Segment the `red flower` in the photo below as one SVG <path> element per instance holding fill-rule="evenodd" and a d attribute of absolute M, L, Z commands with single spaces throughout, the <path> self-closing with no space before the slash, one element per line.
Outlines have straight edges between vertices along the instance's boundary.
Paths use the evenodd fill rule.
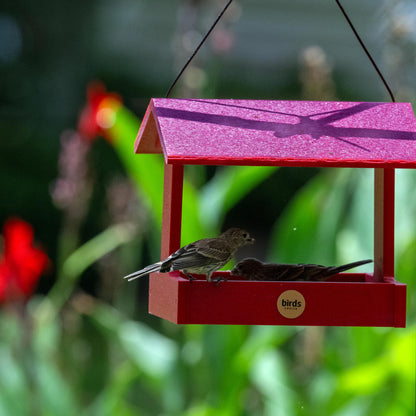
<path fill-rule="evenodd" d="M 5 223 L 3 231 L 4 245 L 4 253 L 0 260 L 0 302 L 27 298 L 33 293 L 40 276 L 47 266 L 49 262 L 47 255 L 42 251 L 33 247 L 33 229 L 30 224 L 22 220 L 16 218 L 10 219 Z"/>
<path fill-rule="evenodd" d="M 78 130 L 80 134 L 88 139 L 92 140 L 101 135 L 110 141 L 110 137 L 107 133 L 107 129 L 111 128 L 115 124 L 116 113 L 117 109 L 122 105 L 122 100 L 120 96 L 114 93 L 108 93 L 104 85 L 98 82 L 92 82 L 87 89 L 87 104 L 82 111 L 78 123 Z"/>

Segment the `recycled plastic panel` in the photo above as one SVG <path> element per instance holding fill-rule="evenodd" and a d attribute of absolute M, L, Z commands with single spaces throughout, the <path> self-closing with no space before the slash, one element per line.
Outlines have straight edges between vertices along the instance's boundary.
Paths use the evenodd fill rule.
<path fill-rule="evenodd" d="M 340 274 L 326 282 L 267 282 L 231 280 L 217 284 L 200 279 L 190 282 L 178 272 L 164 274 L 154 273 L 150 275 L 149 298 L 149 309 L 150 313 L 178 324 L 213 324 L 276 325 L 284 325 L 363 326 L 406 327 L 406 286 L 392 279 L 384 283 L 372 282 L 372 274 Z M 293 318 L 284 317 L 278 310 L 279 295 L 293 289 L 304 297 L 304 309 L 300 316 Z M 228 272 L 219 272 L 213 275 L 229 277 Z"/>
<path fill-rule="evenodd" d="M 153 98 L 150 102 L 135 144 L 135 153 L 164 153 L 166 163 L 186 164 L 308 166 L 416 168 L 416 121 L 411 105 L 406 103 L 358 102 L 278 101 L 245 100 L 164 99 Z"/>

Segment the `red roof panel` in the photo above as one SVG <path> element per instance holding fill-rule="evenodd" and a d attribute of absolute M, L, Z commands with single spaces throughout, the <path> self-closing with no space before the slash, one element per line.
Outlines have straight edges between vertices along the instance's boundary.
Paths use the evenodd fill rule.
<path fill-rule="evenodd" d="M 375 167 L 416 168 L 416 121 L 411 105 L 406 103 L 357 102 L 279 101 L 215 99 L 154 99 L 150 103 L 136 140 L 135 151 L 139 153 L 163 152 L 167 163 L 193 164 L 244 165 Z"/>

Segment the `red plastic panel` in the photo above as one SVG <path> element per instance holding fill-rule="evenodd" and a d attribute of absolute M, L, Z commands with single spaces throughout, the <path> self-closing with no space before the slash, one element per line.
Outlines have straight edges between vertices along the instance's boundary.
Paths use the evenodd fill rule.
<path fill-rule="evenodd" d="M 183 187 L 183 173 L 184 167 L 181 165 L 165 165 L 164 170 L 164 186 L 163 207 L 162 230 L 161 261 L 180 248 L 181 236 L 182 203 Z"/>
<path fill-rule="evenodd" d="M 394 276 L 394 244 L 395 238 L 394 231 L 395 227 L 394 222 L 395 201 L 394 197 L 395 191 L 395 173 L 394 169 L 375 169 L 374 172 L 374 280 L 382 282 L 387 276 Z"/>
<path fill-rule="evenodd" d="M 155 273 L 150 276 L 149 303 L 149 312 L 153 314 L 178 324 L 198 324 L 293 325 L 344 326 L 371 326 L 404 327 L 406 322 L 406 286 L 393 280 L 389 283 L 372 283 L 372 276 L 363 274 L 339 274 L 335 281 L 323 282 L 263 282 L 232 280 L 221 282 L 218 285 L 201 280 L 190 282 L 178 273 L 164 274 Z M 279 298 L 281 303 L 295 302 L 295 307 L 304 302 L 304 309 L 300 316 L 293 318 L 284 317 L 279 311 L 278 304 Z M 280 296 L 290 290 L 301 294 L 300 300 L 290 301 L 288 297 Z M 340 281 L 343 279 L 353 280 L 346 282 Z M 227 272 L 221 274 L 228 276 Z"/>
<path fill-rule="evenodd" d="M 192 164 L 230 164 L 253 165 L 366 167 L 416 167 L 416 120 L 410 103 L 278 101 L 240 100 L 168 99 L 152 99 L 137 138 L 135 148 L 136 152 L 162 149 L 167 163 Z M 160 144 L 154 144 L 154 137 L 159 137 Z M 148 139 L 153 143 L 147 144 Z"/>

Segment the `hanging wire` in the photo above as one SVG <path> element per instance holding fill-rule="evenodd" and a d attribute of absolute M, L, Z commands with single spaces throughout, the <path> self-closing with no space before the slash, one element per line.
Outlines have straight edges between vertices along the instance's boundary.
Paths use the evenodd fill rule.
<path fill-rule="evenodd" d="M 197 53 L 208 37 L 221 18 L 232 2 L 234 0 L 229 0 L 220 13 L 217 18 L 203 38 L 199 44 L 177 76 L 171 85 L 167 92 L 165 97 L 168 98 L 171 92 L 179 79 L 183 73 Z"/>
<path fill-rule="evenodd" d="M 369 52 L 361 39 L 352 23 L 344 9 L 339 0 L 335 0 L 337 4 L 344 16 L 351 28 L 353 32 L 360 44 L 376 71 L 382 81 L 388 92 L 391 98 L 392 102 L 395 102 L 395 98 L 387 82 L 383 76 L 377 65 Z"/>
<path fill-rule="evenodd" d="M 396 101 L 394 96 L 388 84 L 374 60 L 360 37 L 348 15 L 341 4 L 339 0 L 335 0 L 344 17 L 347 21 L 349 25 L 357 39 L 360 45 L 366 54 L 384 85 L 388 92 L 391 98 L 392 102 Z M 181 76 L 204 43 L 223 15 L 231 4 L 233 0 L 229 0 L 224 7 L 199 44 L 187 61 L 169 88 L 167 92 L 165 97 L 168 98 L 174 87 L 178 81 Z"/>

